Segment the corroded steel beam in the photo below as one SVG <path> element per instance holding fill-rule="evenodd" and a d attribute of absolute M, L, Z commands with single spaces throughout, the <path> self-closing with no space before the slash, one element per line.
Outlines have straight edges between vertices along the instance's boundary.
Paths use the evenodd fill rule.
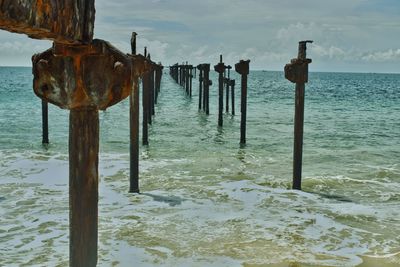
<path fill-rule="evenodd" d="M 49 39 L 63 43 L 88 43 L 92 40 L 93 36 L 95 13 L 95 9 L 94 0 L 0 0 L 0 29 L 6 30 L 12 32 L 27 34 L 29 37 L 37 39 Z"/>
<path fill-rule="evenodd" d="M 297 190 L 301 190 L 302 170 L 303 137 L 304 121 L 304 107 L 305 89 L 305 85 L 308 81 L 308 66 L 313 60 L 306 58 L 306 49 L 307 43 L 312 43 L 313 41 L 306 40 L 308 41 L 299 41 L 298 56 L 296 59 L 292 59 L 290 64 L 285 65 L 285 78 L 294 83 L 296 83 L 295 104 L 294 131 L 294 138 L 293 161 L 293 183 L 292 188 Z"/>
<path fill-rule="evenodd" d="M 132 59 L 115 48 L 107 42 L 100 40 L 94 40 L 90 45 L 71 45 L 55 43 L 52 48 L 42 53 L 33 56 L 34 92 L 41 98 L 53 104 L 65 109 L 73 109 L 85 107 L 95 107 L 102 110 L 119 102 L 130 95 L 132 83 L 131 79 L 132 65 Z"/>

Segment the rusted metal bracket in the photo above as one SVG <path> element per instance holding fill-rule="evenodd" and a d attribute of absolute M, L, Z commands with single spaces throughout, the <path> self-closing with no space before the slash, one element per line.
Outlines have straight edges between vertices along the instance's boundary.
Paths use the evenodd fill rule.
<path fill-rule="evenodd" d="M 29 37 L 37 39 L 49 39 L 63 43 L 89 43 L 93 37 L 93 29 L 95 17 L 95 9 L 94 0 L 0 0 L 0 29 L 6 30 L 12 32 L 27 34 Z"/>
<path fill-rule="evenodd" d="M 308 81 L 308 65 L 313 61 L 310 59 L 306 58 L 305 53 L 306 49 L 306 45 L 307 43 L 311 43 L 314 41 L 306 40 L 308 41 L 303 41 L 299 42 L 299 54 L 298 58 L 292 59 L 290 63 L 285 65 L 284 70 L 285 74 L 285 78 L 292 82 L 293 83 L 307 83 Z"/>
<path fill-rule="evenodd" d="M 113 105 L 128 97 L 131 91 L 132 79 L 131 75 L 132 71 L 132 59 L 119 51 L 107 42 L 102 40 L 93 40 L 92 44 L 84 45 L 74 45 L 55 43 L 52 48 L 42 53 L 33 56 L 34 91 L 36 95 L 45 100 L 64 109 L 73 109 L 87 107 L 94 107 L 97 109 L 104 110 L 108 107 Z"/>

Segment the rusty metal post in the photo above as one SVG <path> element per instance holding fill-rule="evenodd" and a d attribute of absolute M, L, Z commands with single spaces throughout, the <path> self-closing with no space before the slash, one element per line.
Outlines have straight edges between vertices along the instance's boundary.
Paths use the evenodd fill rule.
<path fill-rule="evenodd" d="M 148 130 L 149 118 L 148 105 L 149 101 L 148 97 L 149 93 L 149 73 L 145 73 L 142 79 L 142 114 L 143 112 L 142 119 L 142 144 L 147 146 L 149 144 L 148 137 Z"/>
<path fill-rule="evenodd" d="M 149 118 L 149 124 L 152 124 L 152 116 L 156 115 L 155 114 L 155 63 L 152 62 L 152 69 L 149 76 L 150 80 L 149 87 L 149 113 L 150 111 Z M 148 58 L 151 62 L 151 56 L 149 52 L 148 57 Z"/>
<path fill-rule="evenodd" d="M 294 138 L 293 161 L 293 183 L 292 188 L 294 189 L 301 190 L 302 170 L 303 137 L 304 119 L 304 107 L 305 85 L 308 81 L 308 64 L 311 63 L 311 59 L 306 59 L 306 47 L 307 43 L 312 43 L 312 41 L 300 41 L 299 43 L 298 58 L 292 60 L 291 63 L 285 66 L 285 76 L 290 82 L 296 83 L 295 104 L 294 131 Z"/>
<path fill-rule="evenodd" d="M 197 69 L 199 69 L 199 103 L 198 107 L 200 111 L 202 108 L 202 102 L 203 86 L 203 71 L 200 64 L 199 66 L 198 64 Z"/>
<path fill-rule="evenodd" d="M 235 115 L 235 80 L 230 80 L 231 92 L 231 99 L 232 103 L 231 105 L 232 115 Z"/>
<path fill-rule="evenodd" d="M 192 95 L 192 82 L 193 76 L 192 72 L 193 70 L 193 66 L 191 65 L 189 65 L 189 95 L 191 99 Z"/>
<path fill-rule="evenodd" d="M 44 100 L 41 101 L 42 107 L 42 144 L 49 144 L 49 138 L 48 119 L 48 103 Z"/>
<path fill-rule="evenodd" d="M 129 96 L 131 89 L 132 60 L 103 40 L 94 40 L 89 44 L 82 45 L 54 43 L 52 48 L 40 54 L 33 56 L 32 60 L 33 64 L 34 86 L 35 94 L 48 102 L 70 110 L 69 150 L 70 210 L 70 266 L 96 266 L 97 259 L 98 183 L 99 120 L 98 109 L 103 110 Z"/>
<path fill-rule="evenodd" d="M 214 66 L 214 70 L 219 73 L 219 83 L 218 100 L 219 98 L 218 107 L 218 126 L 221 127 L 223 126 L 223 96 L 224 76 L 224 72 L 226 67 L 223 62 L 222 57 L 222 55 L 220 55 L 220 63 Z"/>
<path fill-rule="evenodd" d="M 185 67 L 185 90 L 187 95 L 189 96 L 189 88 L 190 90 L 189 86 L 190 88 L 189 84 L 190 80 L 189 73 L 189 67 L 188 62 L 186 62 Z"/>
<path fill-rule="evenodd" d="M 99 120 L 98 109 L 74 109 L 70 111 L 69 156 L 70 162 L 69 167 L 70 207 L 70 266 L 97 266 L 97 247 L 98 225 L 98 163 L 99 141 Z"/>
<path fill-rule="evenodd" d="M 154 79 L 153 64 L 150 65 L 152 65 L 152 68 L 150 72 L 148 73 L 147 77 L 148 81 L 146 90 L 147 100 L 147 107 L 146 109 L 148 113 L 147 118 L 148 122 L 151 126 L 152 122 L 153 108 L 152 102 L 153 103 L 154 83 Z M 151 64 L 151 56 L 150 53 L 148 53 L 147 58 Z"/>
<path fill-rule="evenodd" d="M 139 193 L 139 115 L 140 111 L 139 104 L 139 83 L 138 79 L 134 79 L 131 93 L 129 98 L 130 106 L 129 118 L 130 126 L 130 182 L 129 193 Z M 131 49 L 132 55 L 136 55 L 136 32 L 133 31 L 131 41 Z"/>
<path fill-rule="evenodd" d="M 247 109 L 247 82 L 249 71 L 249 66 L 250 60 L 245 61 L 241 60 L 239 63 L 235 64 L 235 69 L 241 76 L 241 118 L 240 129 L 241 127 L 240 134 L 240 144 L 244 145 L 246 142 L 246 131 Z"/>
<path fill-rule="evenodd" d="M 229 113 L 229 96 L 230 80 L 230 69 L 233 68 L 229 65 L 225 68 L 227 68 L 227 76 L 225 80 L 226 86 L 226 106 L 225 104 L 226 109 L 226 113 Z"/>
<path fill-rule="evenodd" d="M 206 113 L 206 115 L 209 115 L 209 88 L 212 84 L 212 82 L 209 78 L 210 66 L 210 64 L 203 64 L 203 71 L 204 73 L 203 78 L 204 94 L 204 103 L 203 107 Z"/>

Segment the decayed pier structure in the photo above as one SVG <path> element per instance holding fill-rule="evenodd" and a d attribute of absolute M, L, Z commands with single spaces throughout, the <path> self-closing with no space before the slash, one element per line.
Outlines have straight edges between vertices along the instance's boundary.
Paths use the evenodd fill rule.
<path fill-rule="evenodd" d="M 130 96 L 130 192 L 139 193 L 139 84 L 142 79 L 143 145 L 148 145 L 148 124 L 151 124 L 160 91 L 163 66 L 152 61 L 146 49 L 143 56 L 136 53 L 136 32 L 131 35 L 131 54 L 124 54 L 106 41 L 93 38 L 95 14 L 94 0 L 26 0 L 20 1 L 0 0 L 0 29 L 23 34 L 36 39 L 48 39 L 53 41 L 52 47 L 45 51 L 32 57 L 34 81 L 33 86 L 35 94 L 42 99 L 43 125 L 43 143 L 48 143 L 47 102 L 70 111 L 69 124 L 69 165 L 70 241 L 70 266 L 79 267 L 89 267 L 97 265 L 98 222 L 98 175 L 99 147 L 99 110 L 104 110 Z M 312 41 L 300 41 L 298 57 L 285 66 L 285 77 L 296 85 L 296 97 L 293 164 L 293 189 L 301 189 L 302 144 L 303 140 L 304 106 L 304 88 L 308 78 L 308 65 L 312 61 L 306 58 L 306 44 Z M 199 109 L 209 114 L 209 88 L 212 82 L 209 78 L 210 64 L 201 64 L 195 67 L 186 63 L 181 65 L 177 64 L 170 67 L 170 73 L 174 80 L 184 88 L 188 96 L 192 98 L 192 88 L 193 70 L 199 69 Z M 226 112 L 229 112 L 229 88 L 231 86 L 232 112 L 234 116 L 234 91 L 235 81 L 230 79 L 229 71 L 232 67 L 224 64 L 221 56 L 220 61 L 214 68 L 219 77 L 218 89 L 218 125 L 223 126 L 223 89 L 226 84 Z M 235 64 L 235 69 L 241 76 L 241 131 L 240 144 L 246 144 L 247 88 L 247 77 L 249 73 L 249 60 Z M 224 76 L 228 69 L 228 77 Z"/>

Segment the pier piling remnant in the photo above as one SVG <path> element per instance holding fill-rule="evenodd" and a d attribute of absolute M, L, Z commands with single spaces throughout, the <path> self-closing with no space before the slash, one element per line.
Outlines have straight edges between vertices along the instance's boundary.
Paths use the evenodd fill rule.
<path fill-rule="evenodd" d="M 140 111 L 139 104 L 139 78 L 146 72 L 150 69 L 146 59 L 141 55 L 136 55 L 136 38 L 137 34 L 133 31 L 131 41 L 131 57 L 133 62 L 134 68 L 132 68 L 132 87 L 129 99 L 130 105 L 129 115 L 130 135 L 130 182 L 129 193 L 139 193 L 139 115 Z"/>
<path fill-rule="evenodd" d="M 71 0 L 48 1 L 32 0 L 23 1 L 0 1 L 0 28 L 8 31 L 26 34 L 32 38 L 41 39 L 49 39 L 54 41 L 52 48 L 32 57 L 34 79 L 33 84 L 35 94 L 45 101 L 61 108 L 70 110 L 69 141 L 69 180 L 70 232 L 70 266 L 77 267 L 93 267 L 97 265 L 98 221 L 98 164 L 99 142 L 99 117 L 98 110 L 103 110 L 119 102 L 130 95 L 132 88 L 132 68 L 135 68 L 132 59 L 103 40 L 93 40 L 93 31 L 95 15 L 95 9 L 94 0 L 75 1 Z"/>
<path fill-rule="evenodd" d="M 130 121 L 129 126 L 130 124 L 130 184 L 129 193 L 139 193 L 139 111 L 139 89 L 138 78 L 132 80 L 133 84 L 129 99 L 130 105 L 130 110 L 129 115 Z M 132 56 L 136 56 L 136 39 L 137 33 L 133 31 L 131 39 L 131 50 Z"/>
<path fill-rule="evenodd" d="M 188 72 L 189 82 L 189 96 L 191 99 L 192 95 L 192 88 L 193 72 L 193 66 L 191 65 L 188 66 L 189 70 Z"/>
<path fill-rule="evenodd" d="M 209 101 L 209 89 L 212 84 L 212 80 L 209 79 L 210 68 L 210 64 L 201 64 L 203 65 L 202 70 L 203 68 L 203 79 L 204 93 L 204 97 L 203 108 L 207 116 L 208 115 L 210 114 Z"/>
<path fill-rule="evenodd" d="M 302 168 L 303 137 L 304 115 L 304 105 L 305 89 L 305 85 L 308 81 L 308 65 L 313 61 L 306 58 L 306 49 L 307 43 L 312 43 L 313 41 L 308 40 L 299 42 L 298 57 L 291 60 L 291 63 L 287 64 L 284 69 L 285 73 L 285 78 L 292 82 L 292 83 L 296 83 L 295 104 L 294 131 L 294 138 L 293 161 L 293 189 L 301 190 Z"/>
<path fill-rule="evenodd" d="M 241 60 L 239 63 L 235 64 L 235 69 L 241 76 L 241 118 L 240 129 L 241 127 L 240 134 L 240 144 L 244 145 L 246 142 L 246 130 L 247 108 L 247 82 L 249 71 L 249 66 L 250 60 Z"/>
<path fill-rule="evenodd" d="M 235 115 L 235 80 L 233 79 L 231 79 L 229 83 L 231 84 L 229 84 L 231 88 L 231 105 L 232 115 Z"/>
<path fill-rule="evenodd" d="M 203 91 L 203 71 L 202 66 L 204 65 L 200 64 L 195 69 L 195 70 L 198 69 L 199 71 L 199 100 L 198 109 L 201 110 L 202 108 Z"/>
<path fill-rule="evenodd" d="M 49 137 L 48 118 L 48 103 L 44 100 L 41 101 L 42 107 L 42 144 L 49 144 Z"/>
<path fill-rule="evenodd" d="M 229 64 L 227 67 L 226 65 L 227 72 L 227 76 L 224 81 L 226 86 L 226 105 L 225 103 L 226 110 L 225 110 L 227 114 L 229 111 L 229 96 L 230 90 L 229 90 L 231 82 L 230 84 L 230 69 L 232 69 L 232 68 Z"/>
<path fill-rule="evenodd" d="M 214 69 L 219 75 L 219 80 L 218 78 L 219 83 L 218 100 L 219 98 L 218 105 L 218 126 L 221 127 L 223 126 L 223 94 L 224 78 L 224 74 L 226 67 L 222 59 L 222 55 L 220 55 L 220 61 L 216 66 L 215 64 Z"/>
<path fill-rule="evenodd" d="M 98 184 L 99 119 L 98 110 L 103 110 L 129 96 L 131 89 L 131 81 L 132 63 L 130 58 L 103 40 L 94 40 L 89 44 L 82 45 L 54 43 L 52 48 L 42 53 L 33 56 L 34 92 L 41 98 L 64 109 L 71 109 L 70 116 L 69 149 L 70 173 L 70 266 L 95 266 L 97 261 Z"/>

